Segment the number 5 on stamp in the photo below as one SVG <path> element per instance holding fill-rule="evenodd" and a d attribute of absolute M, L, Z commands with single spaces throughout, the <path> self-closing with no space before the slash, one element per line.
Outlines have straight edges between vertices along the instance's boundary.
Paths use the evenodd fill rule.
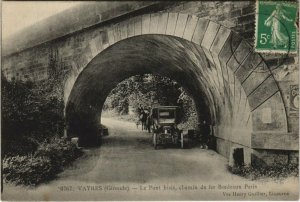
<path fill-rule="evenodd" d="M 297 42 L 298 32 L 296 24 L 297 15 L 298 9 L 297 2 L 275 1 L 264 1 L 258 0 L 256 6 L 256 22 L 255 45 L 255 49 L 257 52 L 278 53 L 297 53 Z"/>

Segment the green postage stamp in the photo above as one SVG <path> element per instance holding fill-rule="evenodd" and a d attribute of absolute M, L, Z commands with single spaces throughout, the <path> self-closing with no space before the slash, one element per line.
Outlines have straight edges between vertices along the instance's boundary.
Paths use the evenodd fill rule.
<path fill-rule="evenodd" d="M 297 53 L 297 47 L 298 29 L 296 24 L 297 20 L 298 5 L 297 2 L 279 1 L 266 1 L 258 0 L 256 7 L 256 22 L 255 45 L 255 49 L 257 52 L 274 53 Z"/>

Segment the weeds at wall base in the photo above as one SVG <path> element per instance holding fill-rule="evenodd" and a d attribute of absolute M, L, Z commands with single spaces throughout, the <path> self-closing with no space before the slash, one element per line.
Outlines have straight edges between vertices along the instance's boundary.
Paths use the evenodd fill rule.
<path fill-rule="evenodd" d="M 278 165 L 266 166 L 256 167 L 248 165 L 244 166 L 232 166 L 234 167 L 229 166 L 227 167 L 229 171 L 233 174 L 252 180 L 268 179 L 277 180 L 282 180 L 288 177 L 299 177 L 299 169 L 297 164 L 289 164 L 287 165 L 283 164 L 276 164 Z"/>

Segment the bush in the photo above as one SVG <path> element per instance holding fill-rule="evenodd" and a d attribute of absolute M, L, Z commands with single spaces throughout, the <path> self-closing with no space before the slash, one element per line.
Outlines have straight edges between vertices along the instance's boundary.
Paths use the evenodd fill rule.
<path fill-rule="evenodd" d="M 256 167 L 250 166 L 230 167 L 228 167 L 229 171 L 237 175 L 253 180 L 268 178 L 278 179 L 285 178 L 291 176 L 299 177 L 299 172 L 298 165 L 296 164 L 290 164 L 286 165 L 282 164 L 276 164 L 278 165 L 268 166 Z"/>
<path fill-rule="evenodd" d="M 55 174 L 52 169 L 51 163 L 49 158 L 43 157 L 35 157 L 31 155 L 26 155 L 28 156 L 18 156 L 8 157 L 3 159 L 3 176 L 6 181 L 14 182 L 15 184 L 20 185 L 18 184 L 29 185 L 35 185 L 45 180 L 53 178 Z"/>
<path fill-rule="evenodd" d="M 55 168 L 59 171 L 65 166 L 67 165 L 81 155 L 81 150 L 78 149 L 75 145 L 70 142 L 63 139 L 57 138 L 53 138 L 50 142 L 46 142 L 40 145 L 35 153 L 35 156 L 39 157 L 43 157 L 44 156 L 49 158 L 51 162 L 53 168 Z"/>
<path fill-rule="evenodd" d="M 39 144 L 46 139 L 49 139 L 54 136 L 60 136 L 63 134 L 64 122 L 64 117 L 63 113 L 64 105 L 59 92 L 55 92 L 59 89 L 54 86 L 55 82 L 50 79 L 36 83 L 19 81 L 14 80 L 8 81 L 1 73 L 1 79 L 2 83 L 1 88 L 1 108 L 2 112 L 1 115 L 2 155 L 25 155 L 34 152 Z"/>
<path fill-rule="evenodd" d="M 80 150 L 73 144 L 67 141 L 58 138 L 54 138 L 48 143 L 46 142 L 39 146 L 35 153 L 33 154 L 21 156 L 14 156 L 4 157 L 3 162 L 3 177 L 6 181 L 15 183 L 17 185 L 21 184 L 26 185 L 32 185 L 34 186 L 41 183 L 53 179 L 61 170 L 62 172 L 63 167 L 68 165 L 82 154 L 81 150 Z"/>

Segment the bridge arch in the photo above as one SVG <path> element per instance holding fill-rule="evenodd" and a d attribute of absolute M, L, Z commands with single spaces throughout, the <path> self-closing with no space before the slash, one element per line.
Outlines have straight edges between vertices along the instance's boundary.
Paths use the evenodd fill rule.
<path fill-rule="evenodd" d="M 287 119 L 282 97 L 273 75 L 260 55 L 252 51 L 252 47 L 244 40 L 229 29 L 215 22 L 190 15 L 178 13 L 155 13 L 135 17 L 117 24 L 108 28 L 107 32 L 101 32 L 89 42 L 89 50 L 84 54 L 78 68 L 71 73 L 65 84 L 66 115 L 69 135 L 81 136 L 85 143 L 93 142 L 95 130 L 94 126 L 98 124 L 102 106 L 109 92 L 121 81 L 133 75 L 147 73 L 157 73 L 171 78 L 177 81 L 190 91 L 198 106 L 210 117 L 210 121 L 213 126 L 214 134 L 217 138 L 217 151 L 228 157 L 231 147 L 236 145 L 245 148 L 245 161 L 249 163 L 252 150 L 252 133 L 273 131 L 282 132 L 287 132 Z M 271 123 L 267 122 L 268 116 L 276 117 L 275 121 Z"/>

